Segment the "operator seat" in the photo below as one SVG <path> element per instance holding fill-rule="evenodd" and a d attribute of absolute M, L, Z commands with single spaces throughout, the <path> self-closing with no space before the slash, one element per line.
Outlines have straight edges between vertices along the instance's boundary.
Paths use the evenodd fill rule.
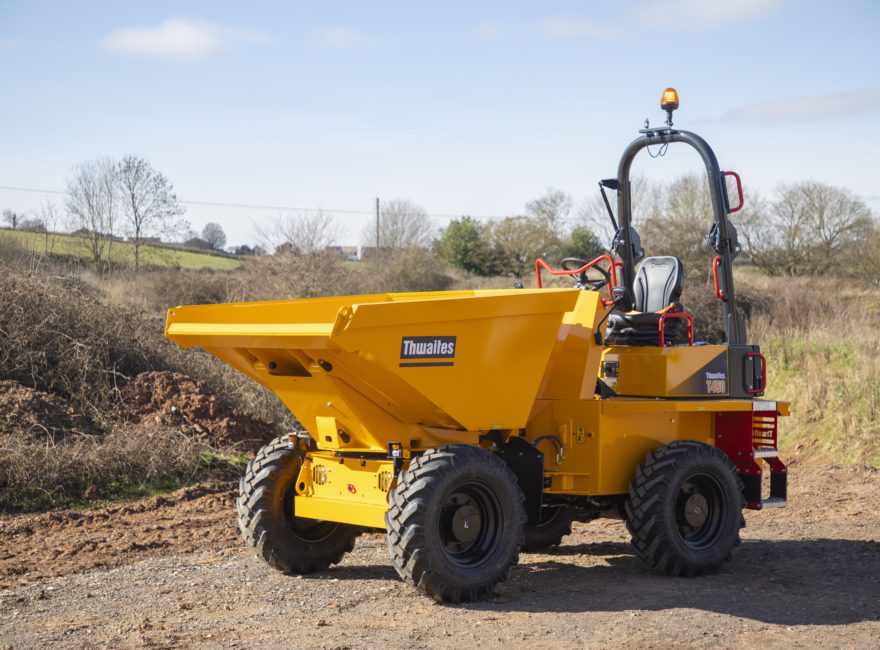
<path fill-rule="evenodd" d="M 659 322 L 662 314 L 672 310 L 681 311 L 679 300 L 682 292 L 684 275 L 684 269 L 681 260 L 673 256 L 656 256 L 645 258 L 640 265 L 634 283 L 634 310 L 626 313 L 614 311 L 609 317 L 606 338 L 606 345 L 659 346 Z M 683 319 L 675 318 L 664 321 L 664 337 L 667 342 L 675 345 L 687 343 L 687 324 Z"/>

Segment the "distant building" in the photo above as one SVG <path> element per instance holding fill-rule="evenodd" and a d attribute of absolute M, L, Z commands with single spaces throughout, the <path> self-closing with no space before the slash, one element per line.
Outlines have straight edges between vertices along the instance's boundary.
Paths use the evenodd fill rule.
<path fill-rule="evenodd" d="M 326 247 L 326 251 L 340 258 L 352 261 L 357 261 L 359 258 L 359 251 L 357 246 L 352 246 L 332 245 Z"/>
<path fill-rule="evenodd" d="M 154 244 L 158 245 L 163 243 L 160 237 L 140 237 L 139 240 L 141 244 Z M 137 238 L 129 236 L 128 239 L 129 242 L 133 242 L 137 241 Z"/>
<path fill-rule="evenodd" d="M 74 236 L 87 237 L 92 237 L 95 231 L 85 228 L 81 228 L 69 233 Z M 116 241 L 124 241 L 123 237 L 113 234 L 99 233 L 101 238 Z"/>

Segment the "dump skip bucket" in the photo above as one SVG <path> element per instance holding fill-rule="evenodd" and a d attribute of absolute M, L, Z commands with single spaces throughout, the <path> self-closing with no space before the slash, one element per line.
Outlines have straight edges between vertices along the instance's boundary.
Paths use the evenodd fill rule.
<path fill-rule="evenodd" d="M 274 391 L 320 444 L 386 450 L 389 439 L 399 440 L 432 430 L 463 431 L 524 428 L 552 354 L 565 349 L 559 343 L 572 324 L 589 333 L 598 307 L 598 294 L 570 289 L 527 289 L 367 295 L 298 300 L 178 307 L 169 310 L 165 336 L 185 347 L 200 346 Z M 565 324 L 576 310 L 582 322 Z M 324 433 L 334 427 L 342 438 Z"/>

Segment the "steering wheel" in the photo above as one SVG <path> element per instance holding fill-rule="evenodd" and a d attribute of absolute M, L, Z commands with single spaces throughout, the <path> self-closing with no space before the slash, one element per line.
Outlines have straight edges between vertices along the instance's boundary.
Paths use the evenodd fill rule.
<path fill-rule="evenodd" d="M 603 277 L 599 279 L 589 279 L 586 274 L 586 270 L 579 272 L 576 277 L 577 278 L 576 287 L 582 289 L 587 289 L 597 291 L 612 283 L 610 273 L 605 269 L 597 265 L 590 268 L 599 272 Z M 578 258 L 569 257 L 561 260 L 561 266 L 562 270 L 571 271 L 587 265 L 589 261 Z"/>

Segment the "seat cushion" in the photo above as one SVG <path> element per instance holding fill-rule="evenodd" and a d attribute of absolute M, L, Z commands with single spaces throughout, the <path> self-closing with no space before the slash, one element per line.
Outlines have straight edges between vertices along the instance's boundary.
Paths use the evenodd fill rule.
<path fill-rule="evenodd" d="M 634 286 L 634 309 L 639 312 L 657 312 L 678 301 L 682 292 L 684 272 L 682 262 L 675 256 L 653 256 L 643 260 L 636 275 Z"/>

